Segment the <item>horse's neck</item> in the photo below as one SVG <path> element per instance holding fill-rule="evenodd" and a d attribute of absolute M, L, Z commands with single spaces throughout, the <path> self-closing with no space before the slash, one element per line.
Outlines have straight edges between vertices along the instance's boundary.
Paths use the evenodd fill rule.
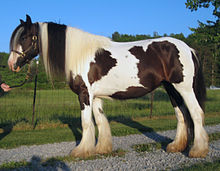
<path fill-rule="evenodd" d="M 87 62 L 91 61 L 98 49 L 106 47 L 110 45 L 110 39 L 102 36 L 92 35 L 94 34 L 87 33 L 78 29 L 70 27 L 67 26 L 65 32 L 65 44 L 66 45 L 57 47 L 56 51 L 58 49 L 61 47 L 66 48 L 64 49 L 65 53 L 65 57 L 61 57 L 66 60 L 65 61 L 65 69 L 66 77 L 69 78 L 69 74 L 71 70 L 75 76 L 81 73 L 85 72 L 85 66 L 89 63 Z M 50 41 L 48 41 L 48 23 L 39 23 L 39 33 L 40 37 L 41 45 L 40 53 L 43 58 L 44 63 L 46 71 L 50 76 L 50 68 L 51 64 L 55 62 L 56 64 L 56 61 L 48 61 L 50 60 L 48 52 L 48 48 Z"/>
<path fill-rule="evenodd" d="M 70 69 L 75 75 L 85 72 L 85 66 L 89 63 L 87 62 L 91 61 L 98 49 L 103 48 L 110 45 L 110 40 L 107 38 L 100 36 L 99 36 L 84 32 L 78 29 L 70 27 L 67 28 L 66 37 L 66 72 L 67 74 Z"/>

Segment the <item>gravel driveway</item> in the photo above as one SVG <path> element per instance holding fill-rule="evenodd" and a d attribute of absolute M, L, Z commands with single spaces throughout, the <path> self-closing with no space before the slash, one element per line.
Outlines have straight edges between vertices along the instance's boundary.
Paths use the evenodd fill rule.
<path fill-rule="evenodd" d="M 168 139 L 174 139 L 176 130 L 170 130 L 168 131 L 142 134 L 131 135 L 120 137 L 113 137 L 113 144 L 114 150 L 118 149 L 122 149 L 127 151 L 124 157 L 108 157 L 103 159 L 87 160 L 83 160 L 76 162 L 70 162 L 65 163 L 62 161 L 56 163 L 54 167 L 48 166 L 44 167 L 38 163 L 43 159 L 59 156 L 66 156 L 72 150 L 75 145 L 75 142 L 66 142 L 50 144 L 41 145 L 23 146 L 17 148 L 11 149 L 0 149 L 0 165 L 6 162 L 15 161 L 30 161 L 32 165 L 32 168 L 36 168 L 36 170 L 92 170 L 90 171 L 99 170 L 166 170 L 173 170 L 178 169 L 184 166 L 189 166 L 196 163 L 204 161 L 213 161 L 217 158 L 220 158 L 220 140 L 216 141 L 210 143 L 210 150 L 207 157 L 203 159 L 188 158 L 187 154 L 181 153 L 167 153 L 162 149 L 151 152 L 145 152 L 139 153 L 135 151 L 131 148 L 132 145 L 139 144 L 162 141 Z M 205 128 L 208 134 L 220 132 L 220 124 L 213 126 L 206 126 Z M 18 170 L 30 170 L 27 168 L 21 168 Z"/>

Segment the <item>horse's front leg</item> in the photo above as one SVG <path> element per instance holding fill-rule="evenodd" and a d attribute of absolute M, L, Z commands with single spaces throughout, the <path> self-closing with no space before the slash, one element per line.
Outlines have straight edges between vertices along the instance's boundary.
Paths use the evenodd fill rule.
<path fill-rule="evenodd" d="M 81 114 L 82 132 L 82 138 L 80 143 L 76 148 L 72 150 L 71 155 L 75 157 L 86 157 L 90 156 L 95 153 L 95 129 L 92 117 L 92 106 L 91 108 L 92 102 L 92 98 L 88 91 L 84 91 L 79 94 L 79 99 L 81 110 Z"/>
<path fill-rule="evenodd" d="M 93 101 L 93 111 L 96 123 L 98 128 L 99 134 L 98 138 L 98 142 L 96 146 L 96 153 L 105 154 L 103 153 L 108 153 L 112 152 L 112 139 L 110 127 L 107 119 L 103 111 L 102 106 L 102 100 L 98 98 L 95 98 Z"/>

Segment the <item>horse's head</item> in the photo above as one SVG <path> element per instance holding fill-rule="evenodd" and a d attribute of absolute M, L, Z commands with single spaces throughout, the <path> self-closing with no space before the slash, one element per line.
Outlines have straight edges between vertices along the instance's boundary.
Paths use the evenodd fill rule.
<path fill-rule="evenodd" d="M 22 20 L 20 20 L 20 24 L 14 31 L 11 37 L 10 44 L 10 55 L 8 61 L 9 68 L 13 71 L 19 72 L 21 67 L 28 63 L 35 57 L 39 54 L 39 40 L 38 33 L 39 28 L 38 23 L 32 23 L 30 16 L 26 15 L 26 23 Z"/>

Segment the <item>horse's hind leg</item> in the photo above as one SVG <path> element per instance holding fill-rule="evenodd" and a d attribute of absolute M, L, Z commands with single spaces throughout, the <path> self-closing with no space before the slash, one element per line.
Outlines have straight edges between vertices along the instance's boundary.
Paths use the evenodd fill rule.
<path fill-rule="evenodd" d="M 191 88 L 186 89 L 183 85 L 176 85 L 176 87 L 175 87 L 179 92 L 183 98 L 187 107 L 188 108 L 192 119 L 194 124 L 194 144 L 189 153 L 189 156 L 192 157 L 205 157 L 207 154 L 209 150 L 208 149 L 208 136 L 203 126 L 204 120 L 204 115 L 203 111 L 200 106 L 196 98 L 192 88 L 190 89 Z"/>
<path fill-rule="evenodd" d="M 110 127 L 108 121 L 103 112 L 102 105 L 102 100 L 98 98 L 95 98 L 93 102 L 93 111 L 95 119 L 98 129 L 99 133 L 98 138 L 98 142 L 96 146 L 96 153 L 105 154 L 103 153 L 108 153 L 112 151 L 112 139 Z"/>
<path fill-rule="evenodd" d="M 174 108 L 177 120 L 177 130 L 176 135 L 174 141 L 169 144 L 168 145 L 166 150 L 168 151 L 166 152 L 179 152 L 183 151 L 186 147 L 188 142 L 188 129 L 187 129 L 189 125 L 190 124 L 186 123 L 186 119 L 184 119 L 184 114 L 186 115 L 187 110 L 185 106 L 182 98 L 180 95 L 174 88 L 171 84 L 167 82 L 163 82 L 163 84 L 170 98 L 172 104 Z"/>
<path fill-rule="evenodd" d="M 178 108 L 180 107 L 174 107 L 176 116 L 178 122 L 177 123 L 177 130 L 176 135 L 174 141 L 169 144 L 168 143 L 167 149 L 166 147 L 167 152 L 179 152 L 184 151 L 186 147 L 188 142 L 188 138 L 187 127 L 186 123 L 185 123 L 183 115 L 180 109 Z"/>

